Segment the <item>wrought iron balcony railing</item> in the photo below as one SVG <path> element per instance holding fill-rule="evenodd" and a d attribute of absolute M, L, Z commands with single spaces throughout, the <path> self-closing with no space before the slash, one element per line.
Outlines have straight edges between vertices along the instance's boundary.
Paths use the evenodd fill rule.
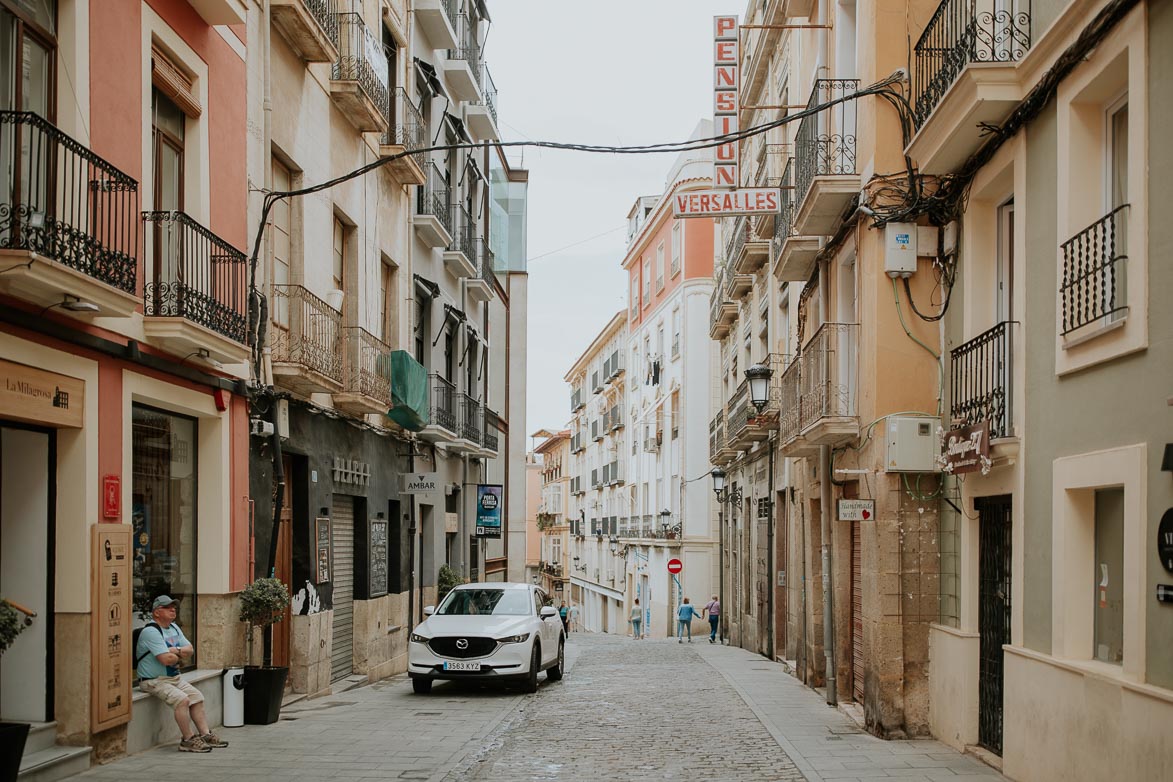
<path fill-rule="evenodd" d="M 367 27 L 358 13 L 344 12 L 338 14 L 339 38 L 338 44 L 339 58 L 333 65 L 331 79 L 339 81 L 355 81 L 383 115 L 387 115 L 389 103 L 390 90 L 387 78 L 387 64 L 385 48 L 377 36 Z"/>
<path fill-rule="evenodd" d="M 456 393 L 454 384 L 447 380 L 437 373 L 429 373 L 430 397 L 429 422 L 455 434 L 458 428 L 455 403 Z"/>
<path fill-rule="evenodd" d="M 498 121 L 497 102 L 497 88 L 486 63 L 483 67 L 483 75 L 481 83 L 482 87 L 483 104 L 487 107 L 495 125 Z"/>
<path fill-rule="evenodd" d="M 326 35 L 330 42 L 337 47 L 339 43 L 340 30 L 339 17 L 337 10 L 337 0 L 300 0 L 304 6 Z"/>
<path fill-rule="evenodd" d="M 452 242 L 447 250 L 462 253 L 471 262 L 475 262 L 476 256 L 476 225 L 467 209 L 461 204 L 452 204 Z"/>
<path fill-rule="evenodd" d="M 943 0 L 924 30 L 915 47 L 914 82 L 914 113 L 917 127 L 923 125 L 957 78 L 970 63 L 1008 63 L 1020 61 L 1031 46 L 1031 0 L 1019 0 L 1006 4 L 993 0 Z"/>
<path fill-rule="evenodd" d="M 1062 336 L 1094 323 L 1115 321 L 1127 312 L 1126 279 L 1128 253 L 1127 249 L 1129 204 L 1117 207 L 1103 218 L 1062 244 L 1063 271 L 1060 289 L 1062 308 Z"/>
<path fill-rule="evenodd" d="M 458 395 L 460 411 L 460 426 L 459 437 L 477 444 L 482 444 L 482 415 L 480 402 L 467 394 L 463 393 Z"/>
<path fill-rule="evenodd" d="M 496 452 L 499 450 L 499 418 L 497 414 L 485 407 L 484 414 L 483 445 L 488 450 Z"/>
<path fill-rule="evenodd" d="M 417 196 L 416 213 L 420 215 L 428 215 L 437 219 L 448 233 L 451 234 L 453 217 L 452 209 L 449 203 L 449 193 L 448 184 L 435 163 L 430 161 L 425 164 L 425 181 L 424 185 L 417 187 Z"/>
<path fill-rule="evenodd" d="M 780 191 L 780 211 L 774 222 L 774 231 L 772 241 L 772 257 L 776 259 L 780 255 L 781 249 L 787 237 L 791 235 L 791 227 L 793 220 L 794 194 L 794 176 L 795 158 L 791 157 L 787 161 L 781 180 Z"/>
<path fill-rule="evenodd" d="M 440 0 L 440 4 L 443 11 L 449 22 L 455 31 L 458 24 L 458 7 L 457 0 Z"/>
<path fill-rule="evenodd" d="M 802 350 L 800 358 L 802 365 L 800 376 L 801 398 L 801 429 L 805 430 L 823 418 L 850 417 L 856 415 L 856 396 L 857 356 L 856 345 L 858 324 L 838 323 L 824 323 Z"/>
<path fill-rule="evenodd" d="M 389 367 L 390 346 L 361 327 L 347 327 L 344 329 L 346 348 L 346 390 L 391 405 L 391 379 Z"/>
<path fill-rule="evenodd" d="M 800 205 L 808 192 L 814 179 L 819 176 L 852 175 L 856 173 L 856 101 L 843 101 L 806 117 L 801 122 L 795 138 L 795 204 Z M 816 81 L 807 105 L 810 109 L 856 92 L 859 87 L 859 79 L 821 79 Z"/>
<path fill-rule="evenodd" d="M 383 140 L 384 144 L 403 146 L 409 153 L 420 150 L 427 146 L 427 126 L 419 109 L 412 101 L 410 97 L 402 87 L 396 87 L 391 100 L 386 103 L 389 112 L 388 127 Z"/>
<path fill-rule="evenodd" d="M 247 256 L 182 212 L 150 211 L 141 213 L 146 231 L 146 242 L 153 252 L 153 272 L 144 288 L 144 312 L 146 316 L 183 318 L 242 344 L 246 338 L 247 298 Z"/>
<path fill-rule="evenodd" d="M 0 248 L 32 251 L 130 294 L 136 293 L 137 278 L 139 201 L 138 183 L 40 116 L 30 112 L 0 111 Z"/>
<path fill-rule="evenodd" d="M 782 443 L 787 443 L 795 439 L 801 433 L 801 362 L 793 359 L 782 372 L 779 387 L 779 438 Z"/>
<path fill-rule="evenodd" d="M 487 239 L 474 238 L 473 244 L 476 255 L 477 276 L 489 285 L 490 289 L 494 287 L 496 276 L 494 268 L 495 256 L 490 247 Z"/>
<path fill-rule="evenodd" d="M 276 363 L 287 363 L 303 366 L 338 382 L 343 381 L 343 357 L 341 349 L 342 327 L 342 314 L 306 288 L 296 285 L 274 285 L 272 289 L 272 306 L 271 313 L 273 324 L 271 338 L 272 360 Z"/>
<path fill-rule="evenodd" d="M 482 51 L 478 41 L 476 25 L 470 18 L 469 14 L 461 13 L 457 15 L 455 28 L 457 43 L 457 47 L 448 51 L 448 60 L 462 60 L 466 61 L 479 88 L 481 84 L 482 73 L 481 62 Z"/>
<path fill-rule="evenodd" d="M 1004 321 L 950 352 L 950 415 L 954 425 L 969 426 L 990 421 L 990 438 L 1005 437 L 1013 435 L 1012 403 L 1012 383 L 1013 375 L 1011 322 Z"/>
<path fill-rule="evenodd" d="M 710 454 L 711 458 L 715 458 L 721 451 L 725 449 L 727 442 L 727 414 L 726 409 L 722 407 L 718 411 L 710 423 Z"/>

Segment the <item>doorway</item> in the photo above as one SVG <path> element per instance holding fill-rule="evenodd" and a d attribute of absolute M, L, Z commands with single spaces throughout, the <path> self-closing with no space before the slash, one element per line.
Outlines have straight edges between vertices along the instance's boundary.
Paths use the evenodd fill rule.
<path fill-rule="evenodd" d="M 286 454 L 283 458 L 285 480 L 281 512 L 278 531 L 277 558 L 275 564 L 275 575 L 293 595 L 292 580 L 293 473 L 292 458 Z M 290 662 L 291 607 L 287 605 L 282 620 L 272 625 L 272 637 L 271 658 L 273 666 L 288 667 Z"/>
<path fill-rule="evenodd" d="M 354 498 L 344 495 L 334 495 L 332 510 L 333 576 L 333 631 L 331 651 L 331 682 L 346 677 L 353 673 L 353 604 L 354 586 L 353 573 L 354 551 Z"/>
<path fill-rule="evenodd" d="M 1012 511 L 1011 496 L 1003 495 L 995 497 L 976 498 L 975 505 L 979 520 L 979 744 L 1000 756 L 1002 752 L 1003 728 L 1004 645 L 1011 642 L 1011 553 Z"/>
<path fill-rule="evenodd" d="M 852 657 L 852 695 L 856 703 L 863 705 L 865 690 L 862 619 L 862 547 L 861 522 L 855 520 L 851 525 L 851 635 Z"/>

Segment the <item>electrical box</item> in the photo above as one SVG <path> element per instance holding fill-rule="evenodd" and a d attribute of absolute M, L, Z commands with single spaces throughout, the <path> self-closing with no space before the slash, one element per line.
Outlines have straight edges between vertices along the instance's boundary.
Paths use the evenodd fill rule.
<path fill-rule="evenodd" d="M 917 271 L 917 226 L 913 223 L 888 223 L 885 227 L 885 272 L 891 277 L 909 277 Z"/>
<path fill-rule="evenodd" d="M 928 473 L 940 471 L 937 465 L 937 455 L 940 447 L 936 429 L 938 423 L 937 419 L 926 417 L 894 416 L 887 419 L 886 471 L 892 472 Z"/>

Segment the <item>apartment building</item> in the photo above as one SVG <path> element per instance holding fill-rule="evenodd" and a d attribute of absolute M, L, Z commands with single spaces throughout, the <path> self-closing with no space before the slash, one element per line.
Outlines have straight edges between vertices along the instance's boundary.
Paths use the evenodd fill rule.
<path fill-rule="evenodd" d="M 570 523 L 569 508 L 571 477 L 567 469 L 570 463 L 571 430 L 552 431 L 542 429 L 531 436 L 545 438 L 533 449 L 541 464 L 541 484 L 536 516 L 536 521 L 539 543 L 538 584 L 559 602 L 569 597 L 570 561 Z"/>
<path fill-rule="evenodd" d="M 219 714 L 220 668 L 243 659 L 243 626 L 222 619 L 232 613 L 233 595 L 249 581 L 248 414 L 244 381 L 250 377 L 248 274 L 246 64 L 245 3 L 235 0 L 159 3 L 126 0 L 98 5 L 74 0 L 0 2 L 0 71 L 7 75 L 0 92 L 0 364 L 0 493 L 0 592 L 32 620 L 0 662 L 0 719 L 34 724 L 25 762 L 47 762 L 46 773 L 69 775 L 101 760 L 151 747 L 165 723 L 164 705 L 133 689 L 132 629 L 144 625 L 154 596 L 164 591 L 180 599 L 179 621 L 197 649 L 183 675 L 206 693 L 211 714 Z"/>

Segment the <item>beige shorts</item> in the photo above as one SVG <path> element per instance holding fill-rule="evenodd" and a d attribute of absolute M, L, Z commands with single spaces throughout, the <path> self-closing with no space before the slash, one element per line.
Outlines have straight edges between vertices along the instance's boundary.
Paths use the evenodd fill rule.
<path fill-rule="evenodd" d="M 170 706 L 174 707 L 186 698 L 191 705 L 203 702 L 204 698 L 198 689 L 180 677 L 172 677 L 164 676 L 140 681 L 139 687 L 142 691 L 162 700 Z"/>

